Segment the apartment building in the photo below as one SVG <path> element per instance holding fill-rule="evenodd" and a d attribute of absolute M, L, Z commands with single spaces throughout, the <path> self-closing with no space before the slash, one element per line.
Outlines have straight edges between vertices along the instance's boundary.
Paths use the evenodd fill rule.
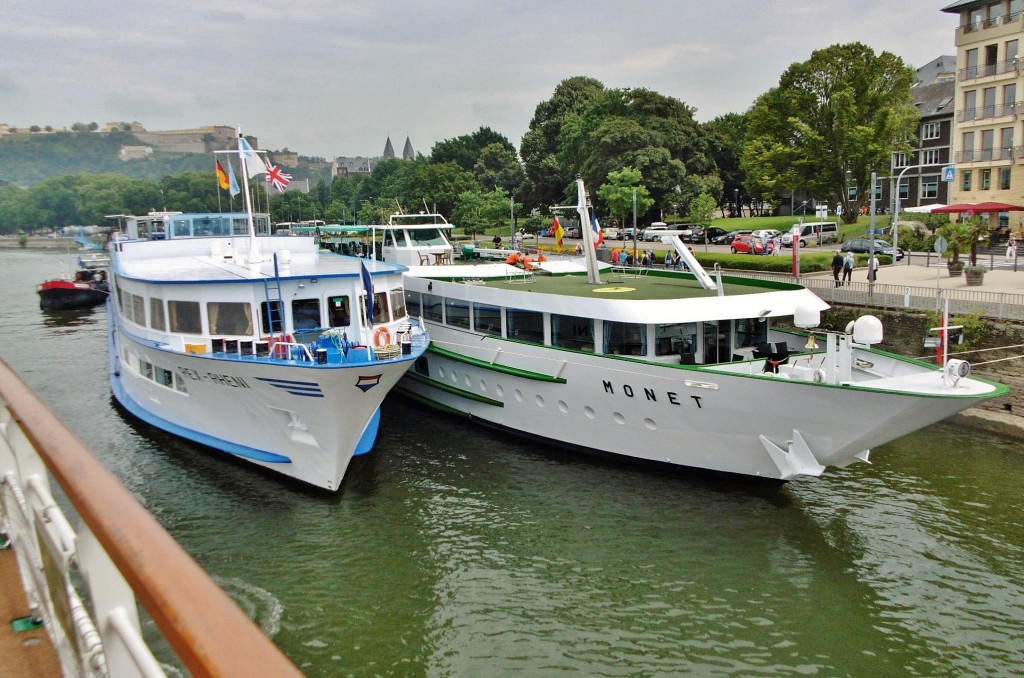
<path fill-rule="evenodd" d="M 1023 0 L 959 0 L 941 10 L 961 17 L 955 36 L 957 52 L 957 75 L 954 98 L 956 112 L 953 139 L 953 162 L 956 168 L 956 180 L 951 187 L 951 203 L 995 201 L 1024 206 L 1024 128 L 1021 117 L 1024 105 L 1017 97 L 1024 95 L 1024 70 L 1019 51 L 1024 32 L 1022 18 Z M 999 214 L 998 226 L 1002 231 L 1008 227 L 1015 232 L 1021 232 L 1022 211 Z"/>

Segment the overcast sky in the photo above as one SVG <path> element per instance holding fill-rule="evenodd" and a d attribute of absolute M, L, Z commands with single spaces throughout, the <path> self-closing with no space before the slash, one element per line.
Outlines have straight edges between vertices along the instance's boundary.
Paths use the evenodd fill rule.
<path fill-rule="evenodd" d="M 435 142 L 491 127 L 518 147 L 538 103 L 549 98 L 560 81 L 578 75 L 593 77 L 608 87 L 642 87 L 677 98 L 694 108 L 699 122 L 747 109 L 759 95 L 774 86 L 790 64 L 807 60 L 814 49 L 854 41 L 897 54 L 916 69 L 943 54 L 955 54 L 954 33 L 958 17 L 939 11 L 952 0 L 699 0 L 521 0 L 517 1 L 309 0 L 246 2 L 238 0 L 90 0 L 6 0 L 0 27 L 0 124 L 69 127 L 76 122 L 138 121 L 151 131 L 214 125 L 240 126 L 264 147 L 320 156 L 379 156 L 389 134 L 398 154 L 407 135 L 416 151 L 427 155 Z"/>

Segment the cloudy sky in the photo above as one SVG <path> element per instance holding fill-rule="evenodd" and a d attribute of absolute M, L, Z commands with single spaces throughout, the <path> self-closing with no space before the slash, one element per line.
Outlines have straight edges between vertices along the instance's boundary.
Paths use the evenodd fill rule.
<path fill-rule="evenodd" d="M 399 153 L 407 135 L 417 152 L 428 154 L 435 142 L 490 127 L 518 146 L 538 103 L 550 97 L 558 82 L 578 74 L 595 78 L 608 87 L 644 87 L 694 106 L 699 121 L 746 110 L 760 94 L 772 87 L 790 64 L 807 60 L 814 49 L 857 40 L 875 49 L 892 51 L 916 68 L 943 54 L 955 54 L 954 33 L 958 17 L 939 11 L 952 0 L 701 0 L 489 0 L 391 0 L 293 0 L 287 2 L 108 0 L 6 0 L 0 30 L 0 124 L 69 127 L 75 122 L 139 121 L 149 130 L 180 129 L 214 124 L 237 126 L 259 138 L 260 147 L 328 157 L 380 154 L 388 134 Z"/>

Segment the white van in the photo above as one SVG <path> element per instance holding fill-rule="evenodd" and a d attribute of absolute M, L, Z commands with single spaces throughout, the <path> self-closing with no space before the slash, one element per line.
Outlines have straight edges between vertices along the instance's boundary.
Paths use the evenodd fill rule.
<path fill-rule="evenodd" d="M 839 240 L 839 226 L 837 222 L 809 222 L 801 224 L 796 224 L 786 233 L 782 235 L 782 246 L 792 248 L 794 239 L 798 240 L 801 247 L 805 246 L 810 242 L 819 244 L 826 240 Z"/>

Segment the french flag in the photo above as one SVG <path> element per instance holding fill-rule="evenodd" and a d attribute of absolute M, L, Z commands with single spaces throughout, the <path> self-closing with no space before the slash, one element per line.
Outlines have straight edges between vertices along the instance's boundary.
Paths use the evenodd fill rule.
<path fill-rule="evenodd" d="M 594 232 L 594 239 L 595 247 L 600 246 L 604 241 L 603 230 L 602 230 L 596 217 L 597 216 L 591 213 L 591 225 Z"/>

